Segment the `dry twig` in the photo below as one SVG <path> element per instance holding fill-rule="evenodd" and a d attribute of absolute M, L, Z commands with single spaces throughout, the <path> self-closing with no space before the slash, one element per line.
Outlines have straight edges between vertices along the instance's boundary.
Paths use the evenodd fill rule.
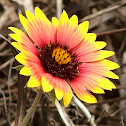
<path fill-rule="evenodd" d="M 55 103 L 56 107 L 63 121 L 66 126 L 76 126 L 74 124 L 67 114 L 64 109 L 60 104 L 58 100 L 56 98 Z"/>
<path fill-rule="evenodd" d="M 75 103 L 81 110 L 87 118 L 91 126 L 96 126 L 95 121 L 94 123 L 94 118 L 90 113 L 88 110 L 81 102 L 74 94 L 73 96 L 73 100 Z"/>

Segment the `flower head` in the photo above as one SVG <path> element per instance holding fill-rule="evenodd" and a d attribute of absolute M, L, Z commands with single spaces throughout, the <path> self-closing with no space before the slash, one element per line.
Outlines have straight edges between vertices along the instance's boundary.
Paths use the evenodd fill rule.
<path fill-rule="evenodd" d="M 25 66 L 20 70 L 20 74 L 27 76 L 31 76 L 27 84 L 27 87 L 42 87 L 43 91 L 48 92 L 54 90 L 56 98 L 59 100 L 63 99 L 64 105 L 68 106 L 72 98 L 72 91 L 82 100 L 89 103 L 95 103 L 97 102 L 96 98 L 89 92 L 98 93 L 104 93 L 103 89 L 112 90 L 115 86 L 107 77 L 111 78 L 118 79 L 118 76 L 111 71 L 109 71 L 119 67 L 117 64 L 106 59 L 103 59 L 115 54 L 112 51 L 100 50 L 106 46 L 106 42 L 96 41 L 96 34 L 92 33 L 87 33 L 89 23 L 86 21 L 78 25 L 78 19 L 76 15 L 74 15 L 69 19 L 67 14 L 64 10 L 58 22 L 57 18 L 53 17 L 51 23 L 47 18 L 43 12 L 37 7 L 35 9 L 35 16 L 28 11 L 26 11 L 27 20 L 23 15 L 19 15 L 20 20 L 26 32 L 25 33 L 18 29 L 13 27 L 9 27 L 14 33 L 9 35 L 17 42 L 12 42 L 12 45 L 17 48 L 21 52 L 14 58 L 20 63 Z"/>

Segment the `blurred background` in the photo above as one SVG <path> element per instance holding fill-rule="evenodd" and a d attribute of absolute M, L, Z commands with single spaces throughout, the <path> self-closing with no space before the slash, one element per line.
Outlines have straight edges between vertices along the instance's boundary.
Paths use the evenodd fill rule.
<path fill-rule="evenodd" d="M 111 60 L 119 64 L 120 68 L 114 71 L 121 78 L 118 80 L 111 80 L 118 88 L 111 91 L 104 91 L 107 93 L 103 95 L 98 95 L 94 94 L 98 100 L 98 104 L 91 104 L 83 103 L 87 108 L 92 115 L 97 126 L 124 126 L 126 122 L 126 0 L 56 0 L 0 0 L 0 126 L 16 126 L 20 124 L 20 120 L 25 117 L 24 116 L 34 100 L 37 92 L 33 89 L 24 89 L 24 86 L 29 78 L 19 75 L 17 71 L 11 68 L 19 64 L 14 60 L 14 56 L 18 53 L 15 49 L 10 46 L 9 42 L 14 41 L 7 35 L 10 33 L 9 26 L 13 26 L 18 28 L 24 31 L 19 20 L 18 14 L 21 13 L 25 16 L 25 10 L 29 10 L 30 12 L 34 13 L 34 7 L 40 7 L 50 20 L 54 16 L 59 18 L 62 10 L 66 10 L 70 18 L 75 13 L 78 17 L 80 23 L 86 20 L 90 21 L 89 32 L 93 32 L 97 34 L 97 40 L 99 40 L 107 42 L 105 49 L 110 50 L 115 52 L 115 55 L 109 58 Z M 55 106 L 51 101 L 49 96 L 47 93 L 43 95 L 36 111 L 33 115 L 29 123 L 29 126 L 64 126 L 64 123 L 61 118 Z M 83 113 L 78 107 L 74 101 L 72 101 L 68 108 L 64 108 L 70 120 L 74 123 L 69 126 L 93 126 Z"/>

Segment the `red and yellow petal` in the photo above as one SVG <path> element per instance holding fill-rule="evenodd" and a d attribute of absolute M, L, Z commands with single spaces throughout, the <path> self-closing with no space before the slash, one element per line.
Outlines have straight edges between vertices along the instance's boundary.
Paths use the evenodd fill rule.
<path fill-rule="evenodd" d="M 74 26 L 75 27 L 79 26 L 78 25 L 78 17 L 75 15 L 73 15 L 69 20 L 70 25 Z"/>
<path fill-rule="evenodd" d="M 66 107 L 70 104 L 72 97 L 72 91 L 70 85 L 64 80 L 62 80 L 63 86 L 64 84 L 63 90 L 64 94 L 63 98 L 64 106 Z"/>
<path fill-rule="evenodd" d="M 41 64 L 41 62 L 37 56 L 29 52 L 25 51 L 22 51 L 24 52 L 17 54 L 19 55 L 16 55 L 15 59 L 20 63 L 24 65 L 25 65 L 25 67 L 21 69 L 20 74 L 24 75 L 28 75 L 26 76 L 30 75 L 34 75 L 39 78 L 41 78 L 42 75 L 45 74 L 45 71 Z"/>
<path fill-rule="evenodd" d="M 78 56 L 78 57 L 88 54 L 92 53 L 101 49 L 105 47 L 106 45 L 106 43 L 104 42 L 94 42 L 90 43 L 86 42 L 88 43 L 83 43 L 78 49 L 76 48 L 75 52 Z"/>
<path fill-rule="evenodd" d="M 49 92 L 50 91 L 54 88 L 56 97 L 59 101 L 60 100 L 63 98 L 64 104 L 64 106 L 68 106 L 72 98 L 72 91 L 69 85 L 66 81 L 56 77 L 54 77 L 50 74 L 47 73 L 43 75 L 42 78 L 42 82 L 41 80 L 42 84 L 42 87 L 45 92 Z"/>
<path fill-rule="evenodd" d="M 13 31 L 15 34 L 9 34 L 10 37 L 14 39 L 14 40 L 18 42 L 16 45 L 16 43 L 12 43 L 14 47 L 17 47 L 15 48 L 19 49 L 19 51 L 22 51 L 22 49 L 33 53 L 36 55 L 38 55 L 38 52 L 32 41 L 25 33 L 18 29 L 14 27 L 9 27 L 9 29 Z"/>
<path fill-rule="evenodd" d="M 75 47 L 78 43 L 79 44 L 84 37 L 81 33 L 81 32 L 76 25 L 76 28 L 75 25 L 77 24 L 77 20 L 76 16 L 72 17 L 73 18 L 69 20 L 69 19 L 67 14 L 64 10 L 60 18 L 59 22 L 59 26 L 57 28 L 57 42 L 61 44 L 66 45 L 71 48 Z M 72 21 L 72 20 L 74 20 L 73 24 Z"/>
<path fill-rule="evenodd" d="M 108 69 L 111 70 L 113 70 L 119 68 L 120 66 L 116 63 L 106 59 L 102 59 L 104 60 L 99 61 L 99 63 L 95 63 L 101 66 L 103 66 Z"/>
<path fill-rule="evenodd" d="M 46 73 L 43 67 L 40 65 L 36 63 L 32 62 L 31 62 L 27 64 L 31 71 L 32 71 L 33 75 L 35 75 L 41 78 L 41 76 L 45 74 Z"/>
<path fill-rule="evenodd" d="M 52 23 L 55 28 L 55 29 L 59 26 L 59 22 L 57 18 L 55 17 L 52 18 Z"/>
<path fill-rule="evenodd" d="M 87 36 L 87 34 L 89 26 L 89 22 L 88 21 L 84 21 L 84 22 L 78 25 L 78 28 L 83 36 Z"/>
<path fill-rule="evenodd" d="M 22 52 L 15 56 L 15 59 L 20 63 L 24 65 L 26 65 L 31 62 L 38 63 L 36 64 L 41 64 L 41 62 L 38 57 L 39 56 L 34 55 L 34 54 L 27 51 L 22 51 Z"/>
<path fill-rule="evenodd" d="M 42 87 L 43 91 L 45 92 L 49 92 L 54 88 L 52 84 L 53 76 L 51 74 L 47 73 L 43 75 L 41 79 Z"/>
<path fill-rule="evenodd" d="M 97 81 L 99 82 L 99 87 L 103 88 L 104 89 L 109 90 L 116 89 L 116 86 L 108 79 L 104 77 L 101 78 L 100 77 Z"/>
<path fill-rule="evenodd" d="M 39 77 L 38 79 L 36 76 L 30 76 L 30 80 L 29 78 L 28 82 L 26 86 L 31 88 L 32 87 L 37 87 L 41 86 L 41 82 Z"/>
<path fill-rule="evenodd" d="M 107 45 L 106 42 L 101 41 L 97 41 L 93 43 L 96 48 L 98 49 L 102 49 Z"/>
<path fill-rule="evenodd" d="M 96 34 L 94 33 L 87 33 L 84 37 L 84 41 L 87 42 L 95 42 L 96 38 Z"/>
<path fill-rule="evenodd" d="M 27 20 L 23 15 L 20 14 L 19 17 L 22 24 L 24 28 L 30 37 L 38 46 L 39 47 L 41 48 L 44 44 L 48 44 L 50 41 L 54 41 L 53 36 L 51 21 L 49 24 L 49 21 L 44 14 L 40 9 L 36 7 L 35 10 L 35 16 L 33 15 L 28 11 L 26 11 Z"/>
<path fill-rule="evenodd" d="M 23 48 L 21 44 L 22 43 L 17 42 L 13 42 L 10 44 L 14 46 L 14 47 L 20 51 L 24 50 L 23 49 Z"/>
<path fill-rule="evenodd" d="M 46 16 L 41 10 L 41 8 L 40 10 L 37 6 L 35 9 L 35 16 L 39 24 L 40 30 L 40 34 L 41 32 L 40 36 L 41 35 L 43 39 L 43 43 L 45 44 L 49 44 L 47 43 L 52 42 L 53 44 L 54 40 L 54 32 L 52 28 L 52 25 L 48 18 Z M 43 29 L 43 34 L 42 32 Z"/>
<path fill-rule="evenodd" d="M 23 75 L 28 76 L 33 75 L 33 73 L 31 69 L 25 66 L 20 70 L 20 74 Z"/>
<path fill-rule="evenodd" d="M 91 53 L 85 54 L 78 57 L 80 62 L 92 62 L 104 59 L 105 58 L 107 58 L 115 54 L 114 52 L 105 50 L 101 50 Z"/>
<path fill-rule="evenodd" d="M 84 37 L 82 41 L 76 45 L 73 49 L 73 51 L 78 52 L 79 47 L 80 48 L 84 48 L 85 46 L 86 45 L 90 43 L 92 43 L 89 45 L 93 44 L 93 46 L 96 39 L 96 34 L 94 33 L 86 33 L 84 36 L 82 35 Z M 103 45 L 103 42 L 101 47 L 105 45 L 105 42 Z M 98 46 L 96 45 L 96 47 L 100 47 Z M 90 46 L 89 47 L 90 49 Z M 83 51 L 84 51 L 84 50 L 83 49 Z"/>
<path fill-rule="evenodd" d="M 113 70 L 119 68 L 119 65 L 116 63 L 106 59 L 104 59 L 99 61 L 93 62 L 88 62 L 83 64 L 79 66 L 80 70 L 82 68 L 86 68 L 89 69 L 87 68 L 91 69 L 95 69 L 93 68 L 100 69 Z"/>
<path fill-rule="evenodd" d="M 52 20 L 52 27 L 54 34 L 54 38 L 55 44 L 57 41 L 57 29 L 59 25 L 59 22 L 57 18 L 55 17 L 53 17 Z"/>
<path fill-rule="evenodd" d="M 80 99 L 85 102 L 90 103 L 96 103 L 97 101 L 95 97 L 89 93 L 85 87 L 80 83 L 77 81 L 75 80 L 70 83 L 70 84 L 74 92 L 78 97 Z"/>
<path fill-rule="evenodd" d="M 31 22 L 28 21 L 24 16 L 20 14 L 19 16 L 20 20 L 21 23 L 26 31 L 30 37 L 36 44 L 37 46 L 41 48 L 42 46 L 42 41 L 40 36 L 39 33 L 38 25 L 36 24 L 33 25 L 33 24 L 35 21 L 31 23 Z"/>
<path fill-rule="evenodd" d="M 64 94 L 63 89 L 64 83 L 62 83 L 61 79 L 57 77 L 53 77 L 51 80 L 51 84 L 53 85 L 55 93 L 56 98 L 59 100 L 61 100 L 62 99 Z"/>
<path fill-rule="evenodd" d="M 105 71 L 105 72 L 104 76 L 110 78 L 115 79 L 119 79 L 119 78 L 116 74 L 111 71 Z"/>
<path fill-rule="evenodd" d="M 97 65 L 101 63 L 98 62 L 97 63 L 85 63 L 79 66 L 79 70 L 81 73 L 90 74 L 90 73 L 96 75 L 96 76 L 99 75 L 111 78 L 115 79 L 119 79 L 119 77 L 111 71 L 104 65 L 102 65 L 102 67 L 99 65 Z M 96 64 L 96 67 L 95 65 Z"/>
<path fill-rule="evenodd" d="M 24 65 L 26 65 L 27 61 L 26 62 L 26 57 L 24 53 L 19 53 L 19 54 L 15 56 L 15 59 L 20 63 Z"/>
<path fill-rule="evenodd" d="M 60 78 L 54 77 L 53 84 L 55 88 L 55 94 L 58 100 L 61 100 L 62 99 L 64 94 L 63 90 L 64 82 L 63 84 Z"/>
<path fill-rule="evenodd" d="M 107 90 L 111 90 L 116 88 L 114 84 L 108 79 L 107 78 L 100 75 L 96 75 L 91 73 L 89 74 L 80 74 L 81 78 L 86 79 L 84 80 L 89 80 L 93 82 L 93 81 L 96 82 L 95 84 L 100 87 Z M 88 89 L 88 88 L 87 87 L 87 89 Z M 90 89 L 89 88 L 89 90 L 90 90 Z"/>
<path fill-rule="evenodd" d="M 78 85 L 81 85 L 87 89 L 94 93 L 100 94 L 104 94 L 104 90 L 98 86 L 98 82 L 94 81 L 92 81 L 88 78 L 80 76 L 79 76 L 74 80 L 76 81 L 80 84 Z"/>
<path fill-rule="evenodd" d="M 33 73 L 33 75 L 35 75 L 40 78 L 46 73 L 42 65 L 41 66 L 41 62 L 37 56 L 29 54 L 31 55 L 27 56 L 27 65 Z"/>

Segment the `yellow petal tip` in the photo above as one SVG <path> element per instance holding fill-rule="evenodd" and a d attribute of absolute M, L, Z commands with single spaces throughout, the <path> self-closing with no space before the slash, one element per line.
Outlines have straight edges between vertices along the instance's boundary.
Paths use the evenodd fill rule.
<path fill-rule="evenodd" d="M 42 87 L 44 92 L 50 92 L 53 88 L 52 84 L 50 84 L 52 83 L 48 81 L 44 75 L 43 75 L 41 79 Z"/>

